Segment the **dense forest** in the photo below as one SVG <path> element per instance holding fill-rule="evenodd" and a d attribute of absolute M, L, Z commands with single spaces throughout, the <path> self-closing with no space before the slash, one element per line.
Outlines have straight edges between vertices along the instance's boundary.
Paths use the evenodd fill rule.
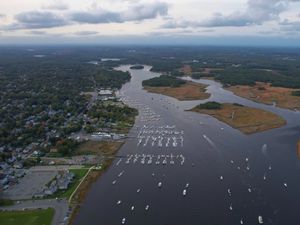
<path fill-rule="evenodd" d="M 142 83 L 143 86 L 158 87 L 178 87 L 186 83 L 186 81 L 179 79 L 173 76 L 165 75 L 161 75 L 161 76 L 149 79 L 150 80 L 144 80 Z"/>

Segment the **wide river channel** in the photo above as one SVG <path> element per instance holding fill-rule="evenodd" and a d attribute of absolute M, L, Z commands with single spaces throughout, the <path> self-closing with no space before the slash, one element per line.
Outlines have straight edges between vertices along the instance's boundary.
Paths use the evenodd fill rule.
<path fill-rule="evenodd" d="M 149 71 L 151 67 L 147 66 L 142 70 L 130 70 L 128 66 L 120 66 L 117 70 L 128 71 L 133 75 L 131 81 L 123 86 L 118 94 L 125 103 L 139 110 L 139 114 L 126 142 L 120 150 L 111 167 L 92 186 L 75 220 L 75 225 L 117 225 L 122 223 L 132 225 L 234 225 L 243 224 L 254 225 L 258 224 L 295 225 L 300 225 L 300 163 L 296 151 L 296 144 L 300 136 L 300 113 L 271 106 L 256 103 L 236 96 L 231 92 L 224 90 L 219 83 L 209 80 L 200 80 L 194 81 L 208 84 L 207 92 L 212 94 L 208 101 L 238 103 L 249 106 L 269 110 L 285 118 L 288 124 L 284 127 L 251 135 L 246 135 L 209 116 L 187 111 L 189 109 L 204 101 L 189 101 L 183 102 L 163 95 L 148 93 L 142 88 L 142 81 L 160 75 Z"/>

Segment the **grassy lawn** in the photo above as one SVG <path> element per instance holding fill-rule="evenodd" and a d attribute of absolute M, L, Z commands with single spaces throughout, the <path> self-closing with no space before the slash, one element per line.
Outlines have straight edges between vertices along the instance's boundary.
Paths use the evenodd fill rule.
<path fill-rule="evenodd" d="M 68 189 L 66 190 L 61 190 L 57 191 L 54 195 L 48 196 L 51 198 L 66 198 L 68 199 L 76 188 L 80 182 L 83 177 L 85 176 L 89 169 L 90 168 L 82 168 L 80 169 L 72 169 L 68 170 L 73 173 L 74 173 L 75 177 L 73 181 L 70 185 Z"/>
<path fill-rule="evenodd" d="M 54 209 L 50 208 L 47 209 L 35 210 L 17 211 L 7 212 L 0 212 L 0 224 L 7 225 L 51 225 L 52 220 L 54 215 Z"/>

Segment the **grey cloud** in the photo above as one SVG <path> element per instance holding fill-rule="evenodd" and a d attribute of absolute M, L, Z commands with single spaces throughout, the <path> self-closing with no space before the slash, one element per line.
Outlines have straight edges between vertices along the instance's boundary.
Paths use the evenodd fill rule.
<path fill-rule="evenodd" d="M 16 22 L 3 27 L 2 28 L 2 29 L 7 30 L 28 29 L 33 29 L 50 28 L 62 26 L 66 25 L 69 23 L 63 18 L 64 17 L 57 14 L 50 12 L 46 11 L 40 12 L 42 11 L 27 11 L 29 12 L 24 12 L 16 15 L 15 18 Z"/>
<path fill-rule="evenodd" d="M 101 8 L 96 9 L 88 11 L 84 11 L 74 12 L 70 14 L 71 20 L 81 23 L 89 23 L 93 24 L 108 23 L 121 23 L 131 21 L 139 21 L 156 18 L 158 16 L 162 16 L 167 15 L 168 11 L 168 5 L 162 2 L 146 3 L 142 3 L 141 2 L 130 5 L 128 9 L 120 12 L 116 12 L 105 10 Z"/>
<path fill-rule="evenodd" d="M 161 2 L 145 3 L 138 1 L 133 1 L 126 10 L 118 12 L 111 11 L 100 8 L 95 4 L 92 5 L 92 9 L 85 11 L 66 12 L 64 11 L 60 13 L 56 11 L 49 10 L 43 11 L 31 11 L 23 12 L 18 14 L 14 16 L 16 22 L 10 24 L 5 26 L 1 26 L 0 29 L 5 30 L 33 29 L 38 29 L 58 27 L 67 25 L 71 24 L 82 23 L 92 24 L 115 23 L 122 23 L 130 21 L 134 21 L 136 22 L 148 19 L 152 19 L 159 16 L 163 16 L 167 15 L 168 11 L 168 4 Z M 65 5 L 53 4 L 48 6 L 45 8 L 59 10 L 65 9 Z M 54 3 L 58 3 L 58 1 L 54 1 Z"/>
<path fill-rule="evenodd" d="M 260 25 L 267 21 L 278 20 L 281 13 L 288 9 L 291 2 L 300 2 L 300 0 L 247 0 L 247 6 L 246 10 L 242 12 L 238 11 L 232 13 L 228 15 L 220 14 L 222 13 L 216 13 L 210 18 L 206 20 L 200 21 L 174 21 L 168 22 L 161 27 L 163 28 L 175 28 L 198 27 L 225 27 L 229 26 L 238 27 L 253 25 Z"/>
<path fill-rule="evenodd" d="M 37 35 L 44 35 L 48 33 L 45 31 L 37 30 L 33 30 L 29 32 L 30 34 Z"/>
<path fill-rule="evenodd" d="M 99 33 L 95 31 L 80 31 L 78 32 L 73 33 L 76 35 L 83 36 L 96 35 Z"/>
<path fill-rule="evenodd" d="M 88 23 L 92 24 L 105 23 L 117 22 L 121 22 L 120 14 L 112 12 L 104 10 L 105 9 L 99 9 L 96 11 L 92 12 L 88 11 L 84 11 L 71 13 L 70 18 L 73 21 L 81 23 Z"/>
<path fill-rule="evenodd" d="M 283 31 L 288 32 L 299 32 L 300 30 L 300 21 L 293 21 L 285 20 L 281 22 L 280 23 L 281 27 L 279 28 Z"/>
<path fill-rule="evenodd" d="M 156 2 L 154 3 L 150 3 L 146 4 L 140 3 L 136 4 L 131 7 L 126 11 L 122 13 L 121 14 L 121 18 L 125 21 L 138 21 L 142 20 L 155 18 L 160 15 L 160 16 L 164 16 L 168 14 L 168 6 L 166 3 L 160 2 Z"/>

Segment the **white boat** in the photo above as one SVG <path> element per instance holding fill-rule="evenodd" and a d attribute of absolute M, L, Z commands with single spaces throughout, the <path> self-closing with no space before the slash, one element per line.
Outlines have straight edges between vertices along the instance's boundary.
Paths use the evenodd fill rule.
<path fill-rule="evenodd" d="M 149 205 L 146 205 L 145 210 L 148 211 L 149 207 Z"/>
<path fill-rule="evenodd" d="M 223 176 L 220 176 L 220 180 L 223 180 Z"/>
<path fill-rule="evenodd" d="M 287 183 L 282 184 L 287 188 Z"/>
<path fill-rule="evenodd" d="M 231 190 L 229 188 L 227 191 L 230 196 L 231 196 Z"/>
<path fill-rule="evenodd" d="M 248 192 L 251 193 L 252 192 L 251 188 L 248 188 Z"/>
<path fill-rule="evenodd" d="M 259 224 L 263 224 L 263 220 L 262 216 L 258 216 L 258 220 Z"/>
<path fill-rule="evenodd" d="M 163 161 L 163 165 L 166 165 L 167 164 L 167 160 L 165 158 Z"/>
<path fill-rule="evenodd" d="M 231 204 L 229 208 L 232 212 L 233 209 Z"/>
<path fill-rule="evenodd" d="M 235 162 L 232 160 L 229 162 L 232 164 Z"/>
<path fill-rule="evenodd" d="M 269 166 L 269 170 L 273 169 L 271 168 L 273 167 Z"/>
<path fill-rule="evenodd" d="M 245 159 L 247 163 L 249 160 L 247 157 L 246 159 Z"/>
<path fill-rule="evenodd" d="M 120 205 L 122 203 L 120 199 L 117 203 L 117 205 Z"/>
<path fill-rule="evenodd" d="M 131 211 L 133 211 L 135 207 L 133 205 L 131 208 Z"/>
<path fill-rule="evenodd" d="M 159 188 L 163 187 L 162 186 L 162 182 L 159 182 L 158 185 Z"/>
<path fill-rule="evenodd" d="M 122 220 L 122 224 L 125 224 L 126 220 L 126 218 L 123 218 Z"/>
<path fill-rule="evenodd" d="M 189 183 L 188 182 L 185 186 L 187 189 L 189 187 Z"/>
<path fill-rule="evenodd" d="M 116 184 L 116 180 L 115 179 L 112 183 L 114 186 Z"/>
<path fill-rule="evenodd" d="M 240 222 L 240 224 L 244 224 L 243 219 L 241 219 Z"/>
<path fill-rule="evenodd" d="M 117 176 L 120 177 L 123 175 L 124 171 L 123 171 Z"/>
<path fill-rule="evenodd" d="M 184 189 L 183 192 L 183 196 L 187 195 L 186 194 L 186 189 Z"/>
<path fill-rule="evenodd" d="M 142 190 L 139 189 L 137 189 L 137 193 L 138 193 Z"/>
<path fill-rule="evenodd" d="M 263 180 L 266 180 L 266 175 L 264 175 Z"/>

